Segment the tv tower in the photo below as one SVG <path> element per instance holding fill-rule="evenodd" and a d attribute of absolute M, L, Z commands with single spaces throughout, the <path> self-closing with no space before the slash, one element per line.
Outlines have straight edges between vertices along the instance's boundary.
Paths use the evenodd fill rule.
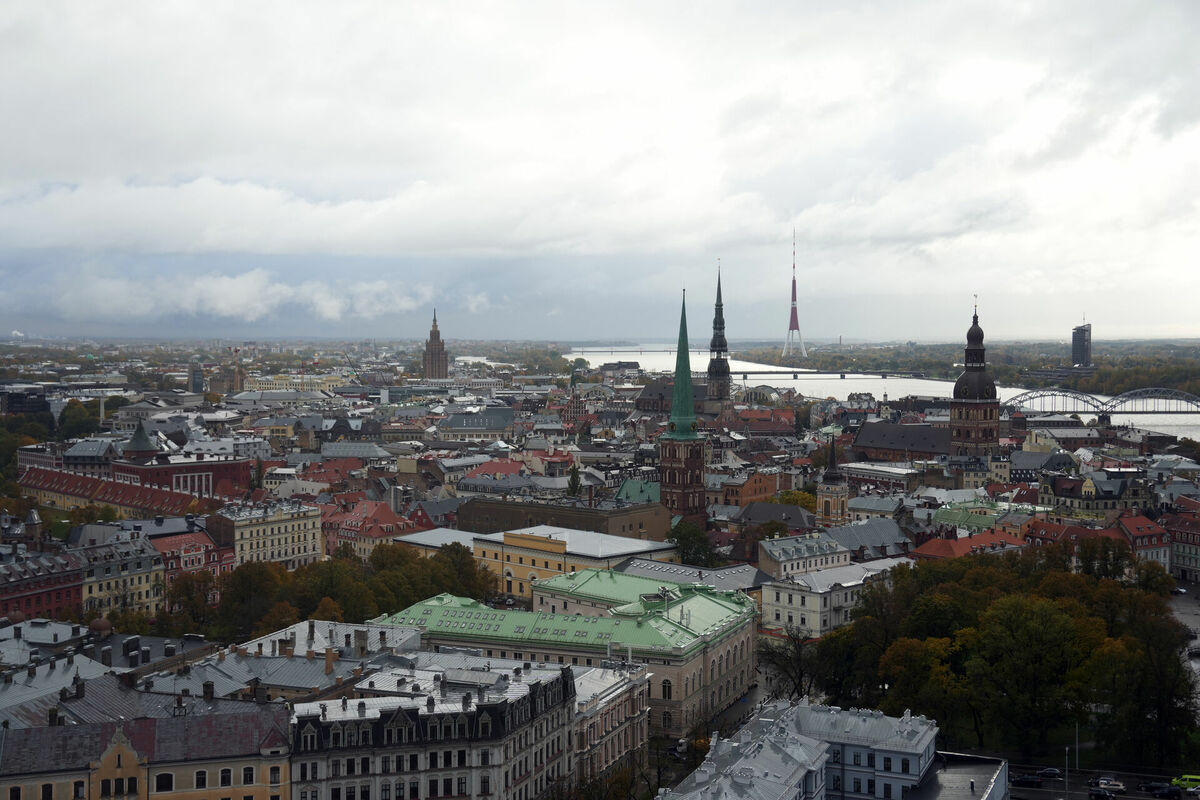
<path fill-rule="evenodd" d="M 793 229 L 793 271 L 791 289 L 791 304 L 789 326 L 782 352 L 783 357 L 796 353 L 797 349 L 801 357 L 806 358 L 807 353 L 799 327 L 797 309 L 797 286 L 795 270 L 796 259 L 795 254 L 795 229 Z"/>

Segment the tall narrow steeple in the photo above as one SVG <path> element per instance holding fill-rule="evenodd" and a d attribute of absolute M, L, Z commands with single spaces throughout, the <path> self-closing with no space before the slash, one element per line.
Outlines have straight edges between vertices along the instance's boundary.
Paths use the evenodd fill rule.
<path fill-rule="evenodd" d="M 791 300 L 789 326 L 782 352 L 782 356 L 795 355 L 797 348 L 801 357 L 807 357 L 807 353 L 799 327 L 797 307 L 796 251 L 796 237 L 794 228 L 793 233 L 793 255 L 791 293 Z"/>
<path fill-rule="evenodd" d="M 686 316 L 686 290 L 682 301 L 671 413 L 667 431 L 662 438 L 682 440 L 698 438 L 696 418 L 694 410 Z"/>
<path fill-rule="evenodd" d="M 723 402 L 729 400 L 730 390 L 730 370 L 727 358 L 728 345 L 725 334 L 720 268 L 718 264 L 718 276 L 712 338 L 710 342 L 710 359 L 707 372 L 708 378 L 706 400 Z"/>

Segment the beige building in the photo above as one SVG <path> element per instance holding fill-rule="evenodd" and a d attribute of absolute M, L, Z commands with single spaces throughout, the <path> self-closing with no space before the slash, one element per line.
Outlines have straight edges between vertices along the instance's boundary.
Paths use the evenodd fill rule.
<path fill-rule="evenodd" d="M 675 585 L 658 594 L 634 595 L 604 615 L 576 615 L 573 603 L 562 613 L 495 610 L 470 599 L 444 594 L 425 600 L 393 615 L 378 618 L 372 622 L 420 628 L 424 647 L 470 647 L 488 657 L 513 658 L 548 664 L 598 666 L 622 658 L 645 663 L 650 672 L 650 733 L 677 738 L 696 731 L 705 732 L 712 718 L 743 696 L 755 681 L 757 610 L 753 600 L 738 592 L 723 592 L 696 585 Z"/>
<path fill-rule="evenodd" d="M 762 625 L 763 629 L 793 632 L 805 638 L 816 638 L 850 622 L 852 609 L 857 605 L 863 588 L 873 581 L 886 580 L 891 569 L 901 563 L 912 563 L 908 558 L 888 558 L 823 569 L 807 573 L 790 575 L 788 579 L 764 585 L 762 589 Z"/>
<path fill-rule="evenodd" d="M 159 612 L 165 601 L 165 569 L 161 555 L 148 540 L 139 535 L 128 534 L 106 543 L 79 547 L 72 552 L 84 563 L 81 597 L 83 611 L 95 611 L 106 615 L 113 612 L 138 612 L 153 616 Z"/>
<path fill-rule="evenodd" d="M 500 592 L 516 597 L 530 598 L 533 582 L 566 573 L 592 569 L 608 570 L 631 557 L 635 557 L 673 563 L 679 561 L 674 543 L 629 538 L 594 532 L 544 525 L 537 526 L 492 534 L 476 535 L 473 540 L 473 550 L 476 560 L 500 577 Z"/>
<path fill-rule="evenodd" d="M 249 391 L 325 391 L 348 385 L 347 380 L 343 376 L 335 374 L 309 375 L 300 375 L 278 374 L 280 375 L 249 377 L 245 380 L 244 390 Z"/>
<path fill-rule="evenodd" d="M 219 546 L 234 546 L 235 566 L 254 561 L 270 561 L 280 563 L 290 570 L 320 560 L 323 554 L 320 507 L 297 502 L 284 501 L 256 504 L 229 504 L 207 518 L 208 533 Z"/>

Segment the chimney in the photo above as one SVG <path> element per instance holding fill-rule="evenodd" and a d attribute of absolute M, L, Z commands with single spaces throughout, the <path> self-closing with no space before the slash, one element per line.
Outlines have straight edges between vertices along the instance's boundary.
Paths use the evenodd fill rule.
<path fill-rule="evenodd" d="M 13 626 L 13 638 L 17 640 L 22 639 L 22 631 L 21 626 L 18 624 Z M 16 546 L 14 543 L 14 551 Z"/>
<path fill-rule="evenodd" d="M 365 717 L 366 713 L 366 705 L 365 700 L 359 700 L 357 707 L 358 716 Z"/>
<path fill-rule="evenodd" d="M 471 696 L 470 692 L 465 692 L 462 698 L 462 707 L 463 711 L 469 710 L 471 703 Z"/>
<path fill-rule="evenodd" d="M 214 700 L 215 692 L 215 686 L 213 681 L 209 680 L 203 682 L 202 687 L 203 697 L 206 701 L 210 701 Z"/>
<path fill-rule="evenodd" d="M 256 648 L 255 657 L 261 657 L 263 653 L 263 642 L 259 641 Z"/>
<path fill-rule="evenodd" d="M 335 657 L 333 647 L 327 647 L 325 650 L 325 667 L 324 672 L 327 676 L 333 672 Z"/>
<path fill-rule="evenodd" d="M 307 638 L 310 643 L 315 637 L 315 620 L 310 619 L 308 622 L 308 631 Z"/>
<path fill-rule="evenodd" d="M 306 658 L 309 660 L 313 660 L 315 653 L 314 649 L 309 648 L 306 652 Z"/>
<path fill-rule="evenodd" d="M 224 648 L 221 648 L 218 652 L 218 663 L 223 662 L 225 658 L 226 653 Z"/>

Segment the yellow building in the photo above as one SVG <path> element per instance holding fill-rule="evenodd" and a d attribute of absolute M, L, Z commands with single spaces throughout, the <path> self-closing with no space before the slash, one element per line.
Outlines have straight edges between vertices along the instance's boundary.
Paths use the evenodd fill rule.
<path fill-rule="evenodd" d="M 187 713 L 164 718 L 144 718 L 114 722 L 63 725 L 7 730 L 0 756 L 0 796 L 22 800 L 85 798 L 145 798 L 165 795 L 182 800 L 205 800 L 225 796 L 251 800 L 280 800 L 290 794 L 288 709 L 281 704 L 268 705 L 245 703 L 245 708 L 231 713 Z"/>
<path fill-rule="evenodd" d="M 482 534 L 474 536 L 472 549 L 477 561 L 500 577 L 500 592 L 515 597 L 532 598 L 532 581 L 592 568 L 607 570 L 632 557 L 675 563 L 679 561 L 674 543 L 644 540 L 545 525 L 491 534 Z"/>
<path fill-rule="evenodd" d="M 229 504 L 207 519 L 208 532 L 215 542 L 222 546 L 233 546 L 236 566 L 253 561 L 271 561 L 283 564 L 289 570 L 320 560 L 323 553 L 320 507 L 290 501 L 254 504 Z"/>

